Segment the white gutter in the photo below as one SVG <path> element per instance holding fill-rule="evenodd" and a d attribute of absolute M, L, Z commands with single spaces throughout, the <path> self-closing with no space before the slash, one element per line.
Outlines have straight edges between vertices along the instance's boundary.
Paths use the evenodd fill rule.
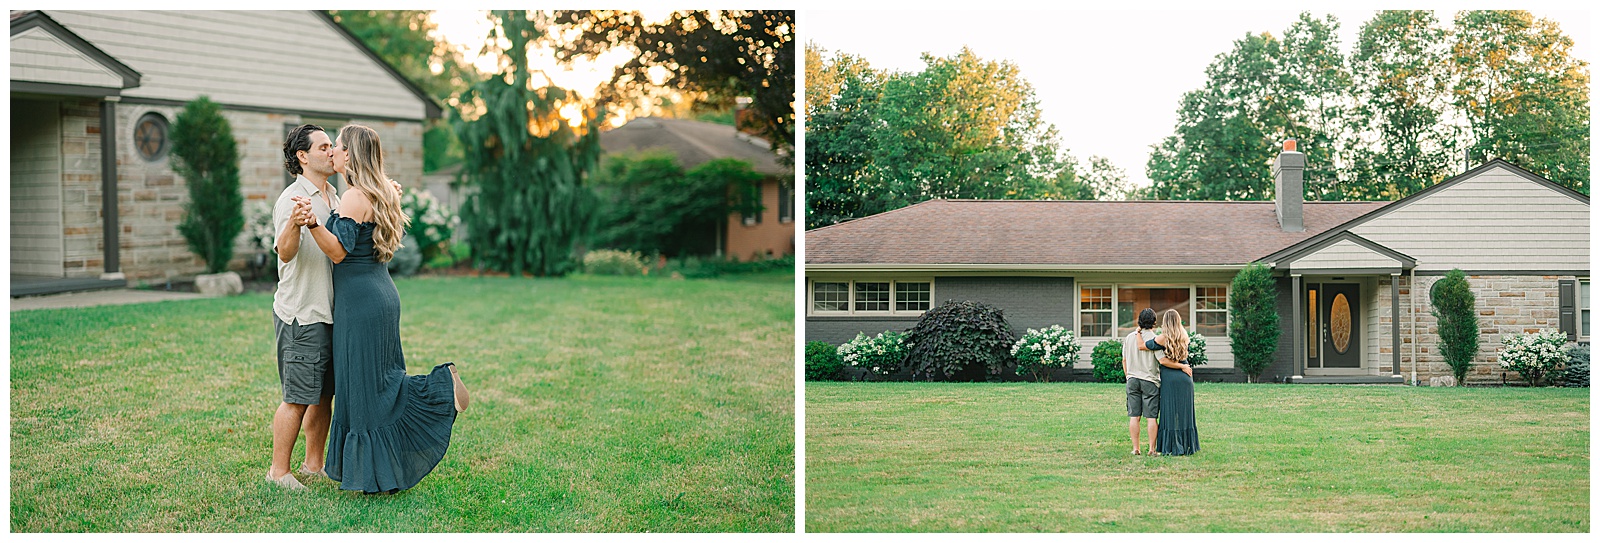
<path fill-rule="evenodd" d="M 1416 332 L 1416 299 L 1418 286 L 1415 279 L 1416 268 L 1414 266 L 1410 271 L 1411 278 L 1409 291 L 1410 305 L 1409 311 L 1410 315 L 1410 333 L 1412 341 L 1411 346 L 1411 358 L 1412 362 L 1411 375 L 1412 386 L 1418 386 L 1417 377 L 1417 367 L 1418 361 L 1417 356 L 1418 344 L 1418 340 Z"/>
<path fill-rule="evenodd" d="M 1106 265 L 1026 264 L 904 264 L 870 263 L 830 264 L 806 263 L 804 269 L 810 271 L 867 272 L 921 272 L 944 271 L 1041 271 L 1060 272 L 1085 271 L 1187 272 L 1236 271 L 1246 268 L 1247 264 L 1224 265 L 1152 265 L 1140 264 Z"/>

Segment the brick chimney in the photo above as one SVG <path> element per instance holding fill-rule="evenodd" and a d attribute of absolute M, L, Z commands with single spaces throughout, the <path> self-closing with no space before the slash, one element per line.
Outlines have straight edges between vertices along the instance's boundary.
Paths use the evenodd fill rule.
<path fill-rule="evenodd" d="M 1296 151 L 1296 140 L 1289 139 L 1284 142 L 1283 150 L 1274 161 L 1273 170 L 1275 189 L 1275 205 L 1277 218 L 1282 230 L 1286 232 L 1304 232 L 1303 218 L 1305 154 Z"/>

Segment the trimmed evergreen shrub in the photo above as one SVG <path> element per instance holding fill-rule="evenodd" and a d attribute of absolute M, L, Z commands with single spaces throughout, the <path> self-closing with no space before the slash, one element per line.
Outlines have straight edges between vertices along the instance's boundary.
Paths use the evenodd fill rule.
<path fill-rule="evenodd" d="M 948 300 L 942 304 L 926 312 L 914 327 L 908 331 L 905 340 L 910 347 L 905 362 L 913 371 L 915 376 L 925 376 L 930 380 L 948 380 L 969 368 L 982 368 L 987 376 L 999 376 L 1015 364 L 1009 349 L 1017 341 L 1001 310 L 981 302 Z"/>
<path fill-rule="evenodd" d="M 1568 358 L 1565 368 L 1553 377 L 1552 381 L 1559 386 L 1566 387 L 1579 387 L 1586 388 L 1590 386 L 1590 346 L 1583 344 L 1572 344 L 1567 349 Z"/>
<path fill-rule="evenodd" d="M 1440 341 L 1439 352 L 1453 372 L 1458 384 L 1464 384 L 1466 375 L 1479 349 L 1479 330 L 1476 316 L 1475 299 L 1465 275 L 1460 269 L 1452 269 L 1444 278 L 1434 283 L 1430 290 L 1431 312 L 1437 321 Z"/>
<path fill-rule="evenodd" d="M 1236 367 L 1249 377 L 1250 381 L 1257 382 L 1261 373 L 1272 364 L 1280 333 L 1279 317 L 1276 306 L 1276 285 L 1269 268 L 1257 262 L 1240 271 L 1232 281 L 1229 312 L 1232 322 L 1229 328 L 1229 334 Z"/>
<path fill-rule="evenodd" d="M 1123 344 L 1117 339 L 1108 339 L 1097 344 L 1092 351 L 1091 358 L 1094 378 L 1102 382 L 1126 382 L 1126 377 L 1122 365 L 1122 354 Z"/>
<path fill-rule="evenodd" d="M 805 380 L 810 381 L 832 381 L 841 379 L 844 366 L 836 347 L 826 342 L 818 341 L 806 342 L 805 349 Z"/>
<path fill-rule="evenodd" d="M 171 151 L 170 164 L 174 172 L 186 181 L 190 200 L 184 204 L 184 215 L 178 227 L 189 248 L 205 262 L 207 273 L 220 273 L 226 270 L 234 251 L 234 241 L 244 228 L 243 197 L 240 191 L 239 155 L 229 122 L 222 116 L 220 107 L 206 96 L 201 96 L 186 104 L 170 127 Z"/>

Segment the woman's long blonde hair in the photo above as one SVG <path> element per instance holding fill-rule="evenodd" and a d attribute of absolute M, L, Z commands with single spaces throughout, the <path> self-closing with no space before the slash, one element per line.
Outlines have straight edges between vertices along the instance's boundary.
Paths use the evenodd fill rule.
<path fill-rule="evenodd" d="M 1167 338 L 1166 349 L 1168 358 L 1178 362 L 1186 362 L 1189 356 L 1189 337 L 1183 326 L 1178 312 L 1173 309 L 1168 309 L 1162 315 L 1162 321 L 1163 335 Z"/>
<path fill-rule="evenodd" d="M 373 234 L 375 258 L 378 262 L 388 262 L 401 246 L 401 241 L 411 221 L 402 208 L 399 195 L 393 188 L 384 170 L 384 158 L 379 137 L 375 131 L 366 126 L 351 124 L 341 129 L 339 135 L 342 145 L 348 150 L 349 156 L 345 176 L 349 185 L 362 191 L 371 203 L 373 220 L 377 224 Z"/>

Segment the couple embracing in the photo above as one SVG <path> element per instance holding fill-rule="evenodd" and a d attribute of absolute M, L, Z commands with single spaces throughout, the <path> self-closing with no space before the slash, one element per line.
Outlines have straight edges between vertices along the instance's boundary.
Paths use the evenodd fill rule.
<path fill-rule="evenodd" d="M 1189 455 L 1198 452 L 1199 446 L 1194 407 L 1193 369 L 1189 364 L 1189 337 L 1176 310 L 1168 309 L 1162 314 L 1161 323 L 1163 331 L 1159 336 L 1154 331 L 1157 316 L 1151 308 L 1141 310 L 1138 318 L 1139 328 L 1125 337 L 1122 358 L 1127 381 L 1127 400 L 1129 434 L 1133 444 L 1132 455 L 1140 455 L 1140 418 L 1145 418 L 1150 455 Z"/>
<path fill-rule="evenodd" d="M 285 170 L 298 177 L 282 193 L 273 210 L 279 278 L 273 305 L 282 400 L 274 417 L 272 458 L 267 480 L 296 491 L 307 488 L 289 471 L 289 461 L 301 427 L 306 431 L 306 456 L 298 474 L 340 481 L 342 490 L 391 493 L 413 487 L 443 459 L 457 413 L 467 408 L 468 394 L 452 363 L 439 364 L 428 374 L 407 376 L 399 333 L 400 298 L 385 265 L 397 251 L 409 220 L 400 206 L 400 186 L 386 176 L 380 138 L 370 127 L 349 124 L 334 141 L 318 126 L 306 124 L 291 131 L 283 146 Z M 343 198 L 328 180 L 335 173 L 342 174 L 348 187 Z"/>

